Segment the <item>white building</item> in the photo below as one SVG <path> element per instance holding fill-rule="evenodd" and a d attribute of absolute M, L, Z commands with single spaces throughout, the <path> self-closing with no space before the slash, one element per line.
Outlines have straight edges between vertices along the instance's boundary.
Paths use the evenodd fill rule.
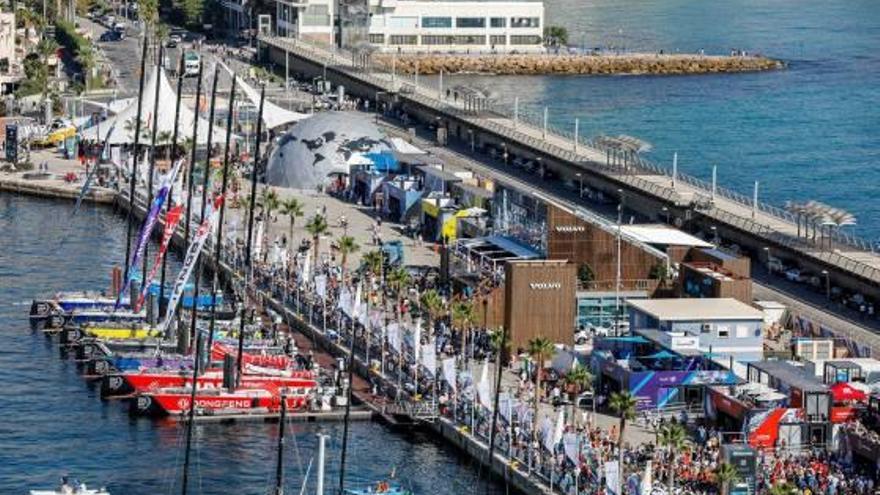
<path fill-rule="evenodd" d="M 488 52 L 493 50 L 501 52 L 531 52 L 543 50 L 544 7 L 542 1 L 486 1 L 472 0 L 450 1 L 408 0 L 369 0 L 368 42 L 383 51 L 418 52 Z M 277 0 L 276 31 L 278 36 L 296 38 L 323 43 L 332 43 L 334 39 L 333 22 L 338 10 L 337 0 Z"/>

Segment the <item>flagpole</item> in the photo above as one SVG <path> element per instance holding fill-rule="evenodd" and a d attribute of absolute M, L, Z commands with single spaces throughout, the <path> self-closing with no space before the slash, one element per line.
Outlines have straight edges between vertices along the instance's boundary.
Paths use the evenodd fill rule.
<path fill-rule="evenodd" d="M 257 130 L 254 158 L 251 180 L 250 201 L 249 199 L 250 208 L 247 227 L 247 238 L 245 252 L 245 257 L 244 290 L 243 300 L 247 302 L 247 295 L 252 265 L 251 254 L 253 235 L 253 228 L 256 194 L 257 175 L 260 159 L 260 147 L 262 131 L 263 114 L 265 94 L 265 86 L 262 86 L 258 113 Z M 242 375 L 243 359 L 242 361 L 244 341 L 245 304 L 243 304 L 241 313 L 238 340 L 238 377 Z"/>
<path fill-rule="evenodd" d="M 152 131 L 151 132 L 151 154 L 149 163 L 147 183 L 147 193 L 146 208 L 150 209 L 153 199 L 153 179 L 155 168 L 156 154 L 156 146 L 158 122 L 158 111 L 162 73 L 162 68 L 159 62 L 156 66 L 156 86 L 154 96 Z M 144 249 L 142 268 L 141 285 L 141 291 L 145 287 L 148 282 L 146 278 L 149 254 L 149 242 L 147 242 Z M 164 56 L 164 46 L 161 46 L 159 52 L 160 62 Z M 146 223 L 147 219 L 146 216 L 144 222 Z"/>
<path fill-rule="evenodd" d="M 501 383 L 503 366 L 502 365 L 504 351 L 507 337 L 506 326 L 502 326 L 501 331 L 501 338 L 496 352 L 498 353 L 496 363 L 496 377 L 493 404 L 493 413 L 490 432 L 489 453 L 489 458 L 488 465 L 491 472 L 494 457 L 496 430 L 498 418 Z M 487 493 L 489 493 L 491 485 L 489 481 L 489 477 L 487 477 Z"/>
<path fill-rule="evenodd" d="M 206 210 L 207 196 L 207 192 L 209 185 L 211 152 L 217 87 L 219 66 L 215 68 L 214 78 L 212 82 L 212 88 L 207 141 L 207 150 L 202 185 L 200 224 L 204 222 Z M 190 335 L 191 339 L 195 336 L 199 293 L 199 287 L 201 275 L 201 257 L 198 256 L 195 269 L 193 299 L 191 315 Z M 210 356 L 211 349 L 208 350 Z M 194 141 L 193 146 L 197 144 Z"/>
<path fill-rule="evenodd" d="M 182 89 L 184 66 L 184 54 L 181 52 L 178 74 L 176 102 L 175 107 L 174 128 L 172 134 L 171 152 L 170 154 L 172 164 L 175 161 L 177 148 L 179 120 L 182 96 Z M 159 314 L 162 315 L 161 309 L 164 299 L 164 295 L 166 279 L 166 273 L 167 255 L 162 258 L 162 262 L 159 291 Z M 172 182 L 169 191 L 165 210 L 166 212 L 166 223 L 167 221 L 167 214 L 171 207 L 173 201 L 174 183 Z"/>
<path fill-rule="evenodd" d="M 196 96 L 194 108 L 194 115 L 191 156 L 188 169 L 187 182 L 187 203 L 185 224 L 184 231 L 184 240 L 183 253 L 187 252 L 190 239 L 190 228 L 192 213 L 192 198 L 194 194 L 194 172 L 196 160 L 198 133 L 199 107 L 202 94 L 203 70 L 203 64 L 200 63 L 197 79 L 197 83 Z"/>
<path fill-rule="evenodd" d="M 217 292 L 219 289 L 219 283 L 217 273 L 220 272 L 220 255 L 223 248 L 223 218 L 226 213 L 226 190 L 229 183 L 229 142 L 232 137 L 232 109 L 235 104 L 235 76 L 233 73 L 232 80 L 232 89 L 229 90 L 229 110 L 226 114 L 226 141 L 223 153 L 223 176 L 220 187 L 220 197 L 224 199 L 220 204 L 220 218 L 217 224 L 217 241 L 214 245 L 214 276 L 211 282 L 211 321 L 208 332 L 208 350 L 214 343 L 214 328 L 216 324 L 217 316 Z"/>
<path fill-rule="evenodd" d="M 131 242 L 134 214 L 134 200 L 136 189 L 138 160 L 139 156 L 138 151 L 141 123 L 143 96 L 145 77 L 147 54 L 147 38 L 145 34 L 140 71 L 138 98 L 135 127 L 134 146 L 134 153 L 132 165 L 129 193 L 129 209 L 127 217 L 127 235 L 126 239 L 125 274 L 123 278 L 123 284 L 129 284 L 128 279 L 130 275 Z M 120 290 L 120 300 L 121 298 L 122 290 Z M 117 304 L 122 302 L 118 299 Z"/>

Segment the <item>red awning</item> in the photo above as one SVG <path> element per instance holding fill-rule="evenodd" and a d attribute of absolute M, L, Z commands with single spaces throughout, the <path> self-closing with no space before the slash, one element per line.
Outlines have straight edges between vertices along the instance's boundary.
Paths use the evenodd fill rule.
<path fill-rule="evenodd" d="M 831 392 L 835 403 L 842 402 L 848 402 L 857 401 L 862 402 L 867 401 L 867 394 L 863 391 L 857 388 L 856 388 L 845 382 L 839 382 L 830 387 Z"/>

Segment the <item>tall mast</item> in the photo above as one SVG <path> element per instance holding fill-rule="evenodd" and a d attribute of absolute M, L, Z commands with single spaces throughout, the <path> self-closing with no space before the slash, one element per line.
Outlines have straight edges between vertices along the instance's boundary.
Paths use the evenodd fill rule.
<path fill-rule="evenodd" d="M 501 331 L 501 338 L 496 352 L 498 353 L 496 361 L 496 376 L 493 403 L 493 411 L 490 434 L 489 451 L 488 450 L 489 457 L 488 464 L 490 471 L 493 465 L 497 420 L 498 422 L 500 393 L 502 374 L 503 369 L 502 364 L 506 350 L 507 336 L 507 331 L 506 326 L 502 326 Z M 487 474 L 487 493 L 491 490 L 491 476 Z"/>
<path fill-rule="evenodd" d="M 197 380 L 199 368 L 199 363 L 201 355 L 201 344 L 202 336 L 200 331 L 196 336 L 195 353 L 192 381 L 192 387 L 186 427 L 186 438 L 182 485 L 182 495 L 186 495 L 188 487 L 189 470 L 191 447 L 193 431 L 195 403 L 196 401 Z"/>
<path fill-rule="evenodd" d="M 251 268 L 251 254 L 253 234 L 253 227 L 256 196 L 257 173 L 260 162 L 260 147 L 262 131 L 263 114 L 265 95 L 265 86 L 262 86 L 257 121 L 257 134 L 256 138 L 254 159 L 251 180 L 250 198 L 249 200 L 250 208 L 247 227 L 247 237 L 245 251 L 245 262 L 244 289 L 243 300 L 247 301 L 247 293 Z M 239 333 L 238 350 L 238 374 L 239 380 L 242 373 L 243 363 L 244 330 L 245 322 L 245 314 L 246 308 L 243 303 L 241 313 Z"/>
<path fill-rule="evenodd" d="M 160 91 L 162 76 L 162 70 L 161 61 L 164 57 L 164 47 L 160 47 L 159 54 L 159 58 L 160 62 L 156 64 L 156 86 L 155 90 L 152 120 L 151 141 L 151 154 L 149 164 L 147 183 L 147 197 L 145 205 L 148 212 L 153 200 L 153 178 L 155 169 L 157 136 Z M 144 248 L 142 268 L 141 287 L 142 291 L 148 282 L 146 278 L 148 272 L 149 242 L 147 242 Z M 144 222 L 146 225 L 147 216 L 145 216 Z"/>
<path fill-rule="evenodd" d="M 214 260 L 216 265 L 213 271 L 211 300 L 210 319 L 208 341 L 208 348 L 211 349 L 213 342 L 213 335 L 215 327 L 218 284 L 218 275 L 221 256 L 223 236 L 223 228 L 226 205 L 225 199 L 228 182 L 231 134 L 236 87 L 236 77 L 233 75 L 228 107 L 223 169 L 222 174 L 221 197 L 225 200 L 221 202 L 215 247 L 215 255 Z"/>
<path fill-rule="evenodd" d="M 286 400 L 286 395 L 282 394 L 281 397 L 281 409 L 279 421 L 279 435 L 277 447 L 276 481 L 276 482 L 274 495 L 283 495 L 284 491 L 283 482 L 284 475 L 283 464 L 284 440 L 285 432 L 287 407 Z"/>
<path fill-rule="evenodd" d="M 354 340 L 354 328 L 352 327 L 351 337 L 349 349 L 348 370 L 348 383 L 347 398 L 344 419 L 344 425 L 341 454 L 341 460 L 339 482 L 339 495 L 344 494 L 344 487 L 345 469 L 350 418 L 353 383 Z"/>
<path fill-rule="evenodd" d="M 180 58 L 178 73 L 177 90 L 175 111 L 174 126 L 172 133 L 171 152 L 170 153 L 172 164 L 176 158 L 179 120 L 182 96 L 182 89 L 184 65 L 184 53 L 182 52 Z M 162 258 L 159 294 L 159 303 L 160 309 L 164 298 L 164 293 L 166 278 L 166 273 L 167 255 Z M 166 214 L 171 207 L 174 190 L 174 182 L 170 187 L 166 204 Z"/>
<path fill-rule="evenodd" d="M 135 196 L 137 177 L 137 171 L 139 159 L 138 147 L 140 143 L 140 136 L 143 96 L 145 77 L 148 39 L 145 34 L 143 41 L 142 56 L 140 70 L 138 98 L 135 127 L 133 164 L 131 172 L 131 176 L 129 192 L 129 208 L 127 218 L 126 254 L 125 259 L 125 273 L 123 279 L 123 284 L 128 284 L 131 253 L 131 241 L 133 228 Z"/>
<path fill-rule="evenodd" d="M 204 222 L 205 213 L 207 201 L 207 190 L 209 186 L 211 151 L 217 87 L 219 69 L 219 65 L 215 70 L 212 86 L 207 142 L 207 154 L 205 162 L 203 182 L 202 186 L 200 224 Z M 199 291 L 199 287 L 201 275 L 201 257 L 199 256 L 196 261 L 192 309 L 191 316 L 191 324 L 190 335 L 193 336 L 196 332 L 196 326 Z"/>
<path fill-rule="evenodd" d="M 192 206 L 192 198 L 194 194 L 194 187 L 193 183 L 196 160 L 198 133 L 199 107 L 202 93 L 203 68 L 204 64 L 200 62 L 197 80 L 196 98 L 194 108 L 194 117 L 191 156 L 188 167 L 187 186 L 187 203 L 185 225 L 184 245 L 183 252 L 187 252 L 189 243 Z"/>

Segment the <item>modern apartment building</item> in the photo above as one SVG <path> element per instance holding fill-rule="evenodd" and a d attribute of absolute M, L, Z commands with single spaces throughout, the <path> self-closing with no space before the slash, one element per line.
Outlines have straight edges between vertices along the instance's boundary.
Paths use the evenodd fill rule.
<path fill-rule="evenodd" d="M 358 5 L 350 0 L 276 0 L 276 32 L 278 36 L 304 39 L 325 43 L 337 42 L 341 39 L 343 45 L 352 46 L 367 42 L 382 51 L 417 52 L 531 52 L 543 50 L 544 7 L 542 1 L 488 1 L 368 0 L 370 4 Z"/>

